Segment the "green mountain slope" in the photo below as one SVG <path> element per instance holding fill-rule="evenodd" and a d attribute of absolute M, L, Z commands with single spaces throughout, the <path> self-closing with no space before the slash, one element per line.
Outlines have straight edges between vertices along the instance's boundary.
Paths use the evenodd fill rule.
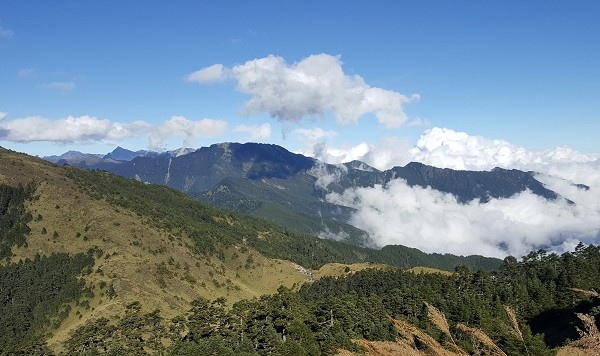
<path fill-rule="evenodd" d="M 267 257 L 285 259 L 314 269 L 331 262 L 352 263 L 369 261 L 386 263 L 392 265 L 409 268 L 416 266 L 412 261 L 419 261 L 419 265 L 448 269 L 463 264 L 473 268 L 496 269 L 499 265 L 499 260 L 491 258 L 477 258 L 477 264 L 472 264 L 470 259 L 449 255 L 427 255 L 415 249 L 389 248 L 384 250 L 377 250 L 359 247 L 347 243 L 321 239 L 308 235 L 293 233 L 283 228 L 250 216 L 242 215 L 211 207 L 190 198 L 184 194 L 163 186 L 144 184 L 134 180 L 129 180 L 106 173 L 92 172 L 74 168 L 64 167 L 67 176 L 75 182 L 83 192 L 97 199 L 104 199 L 111 203 L 133 211 L 157 227 L 171 231 L 178 231 L 187 235 L 196 243 L 191 247 L 195 252 L 214 254 L 220 248 L 240 244 L 256 249 Z"/>
<path fill-rule="evenodd" d="M 291 152 L 280 146 L 254 143 L 222 143 L 212 145 L 181 156 L 166 154 L 134 158 L 130 161 L 104 161 L 100 163 L 73 162 L 73 164 L 90 169 L 103 169 L 124 177 L 133 178 L 145 182 L 169 186 L 210 204 L 259 217 L 283 225 L 296 232 L 323 236 L 364 246 L 372 246 L 367 233 L 348 224 L 353 213 L 353 209 L 328 202 L 325 195 L 330 192 L 341 193 L 347 189 L 359 187 L 372 187 L 376 184 L 385 185 L 395 179 L 403 179 L 411 186 L 427 187 L 454 195 L 459 202 L 464 203 L 477 199 L 484 203 L 493 198 L 507 198 L 526 190 L 549 200 L 557 199 L 558 195 L 536 180 L 534 173 L 496 168 L 491 171 L 463 171 L 437 168 L 414 162 L 384 171 L 380 171 L 357 161 L 339 165 L 331 165 Z"/>
<path fill-rule="evenodd" d="M 140 301 L 146 310 L 160 309 L 166 317 L 177 315 L 188 309 L 191 301 L 201 297 L 211 299 L 226 297 L 229 303 L 275 292 L 280 285 L 288 286 L 299 285 L 312 278 L 303 273 L 305 267 L 315 269 L 331 262 L 350 263 L 370 261 L 405 267 L 420 265 L 452 269 L 458 264 L 466 264 L 473 268 L 497 269 L 500 260 L 485 258 L 486 264 L 474 263 L 471 259 L 430 256 L 410 250 L 378 251 L 297 233 L 257 218 L 215 208 L 164 186 L 150 185 L 103 172 L 56 166 L 36 158 L 0 149 L 0 221 L 2 225 L 0 246 L 4 246 L 0 269 L 5 283 L 0 290 L 0 300 L 7 316 L 3 321 L 7 337 L 2 343 L 6 347 L 34 350 L 45 340 L 53 350 L 60 351 L 74 330 L 97 318 L 125 313 L 132 302 Z M 26 276 L 31 270 L 35 278 L 16 281 L 15 275 Z M 34 294 L 30 287 L 40 285 L 40 290 Z M 24 343 L 14 343 L 19 335 Z M 44 296 L 44 305 L 37 296 Z"/>

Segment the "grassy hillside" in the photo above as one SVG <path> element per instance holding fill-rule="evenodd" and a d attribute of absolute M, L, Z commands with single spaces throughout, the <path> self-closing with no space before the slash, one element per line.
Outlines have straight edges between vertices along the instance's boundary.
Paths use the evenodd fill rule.
<path fill-rule="evenodd" d="M 125 208 L 109 199 L 100 198 L 97 192 L 92 194 L 74 181 L 66 170 L 31 157 L 2 150 L 0 154 L 0 184 L 6 186 L 1 197 L 7 197 L 8 188 L 30 183 L 34 187 L 29 200 L 18 199 L 31 216 L 28 226 L 29 233 L 20 243 L 10 242 L 12 246 L 11 254 L 1 262 L 7 267 L 19 262 L 34 261 L 38 255 L 51 257 L 63 253 L 71 256 L 91 250 L 95 251 L 91 273 L 80 276 L 84 288 L 92 293 L 81 293 L 81 298 L 72 300 L 60 328 L 49 332 L 53 335 L 49 342 L 52 347 L 57 347 L 73 329 L 101 315 L 119 314 L 131 301 L 141 301 L 147 309 L 160 308 L 167 317 L 187 309 L 191 300 L 200 297 L 212 299 L 226 297 L 230 303 L 243 299 L 275 292 L 280 285 L 290 286 L 304 282 L 307 277 L 299 272 L 292 262 L 267 258 L 249 246 L 234 244 L 228 216 L 203 205 L 202 217 L 195 212 L 196 202 L 184 196 L 186 202 L 192 203 L 184 213 L 189 221 L 195 220 L 190 226 L 177 228 L 168 225 L 165 221 L 178 221 L 168 214 L 168 204 L 176 205 L 174 201 L 155 199 L 162 208 L 146 212 L 139 209 L 146 205 L 142 197 L 154 194 L 151 190 L 144 193 L 145 186 L 139 184 L 140 204 L 136 206 L 138 210 Z M 157 213 L 164 218 L 156 220 Z M 191 237 L 182 230 L 191 231 Z M 194 239 L 207 242 L 198 243 Z M 3 237 L 2 242 L 9 241 Z"/>
<path fill-rule="evenodd" d="M 222 300 L 199 299 L 192 302 L 189 310 L 176 318 L 166 321 L 158 310 L 142 314 L 139 303 L 128 305 L 126 311 L 111 320 L 99 319 L 78 329 L 66 343 L 69 354 L 77 354 L 87 350 L 110 353 L 163 352 L 170 354 L 266 355 L 273 354 L 305 355 L 356 354 L 390 355 L 399 354 L 428 355 L 554 355 L 557 350 L 551 347 L 569 344 L 562 351 L 569 352 L 580 351 L 598 354 L 598 333 L 596 325 L 600 301 L 596 292 L 575 287 L 597 286 L 600 279 L 600 248 L 593 246 L 581 246 L 573 253 L 566 253 L 561 256 L 537 252 L 528 256 L 521 262 L 507 260 L 498 273 L 460 271 L 453 274 L 438 273 L 413 273 L 390 267 L 355 270 L 358 266 L 327 265 L 321 272 L 335 274 L 303 285 L 298 292 L 282 287 L 274 294 L 238 302 L 228 309 Z M 562 311 L 577 315 L 578 323 L 565 316 L 557 318 L 546 315 Z M 574 342 L 569 342 L 569 334 L 578 330 L 585 336 Z M 547 320 L 542 330 L 535 327 L 533 321 L 541 316 Z M 571 280 L 568 275 L 579 277 Z"/>
<path fill-rule="evenodd" d="M 496 270 L 501 261 L 497 259 L 472 256 L 466 258 L 450 255 L 426 254 L 418 250 L 397 246 L 389 246 L 379 251 L 336 241 L 319 239 L 309 235 L 295 233 L 260 219 L 215 208 L 197 201 L 182 193 L 163 186 L 144 184 L 134 180 L 126 179 L 106 173 L 89 171 L 67 167 L 63 167 L 67 176 L 78 185 L 80 191 L 92 197 L 135 212 L 138 216 L 149 224 L 158 228 L 173 232 L 176 236 L 185 235 L 191 238 L 194 243 L 191 247 L 197 253 L 211 254 L 220 253 L 221 248 L 238 244 L 255 249 L 268 257 L 289 260 L 309 268 L 318 268 L 326 263 L 337 262 L 341 263 L 378 262 L 408 268 L 416 266 L 427 266 L 451 270 L 458 265 L 465 265 L 474 269 Z"/>
<path fill-rule="evenodd" d="M 237 301 L 275 292 L 282 285 L 291 288 L 324 275 L 345 274 L 343 270 L 325 266 L 330 263 L 350 264 L 371 261 L 403 266 L 411 259 L 378 256 L 378 251 L 293 233 L 257 218 L 236 214 L 201 203 L 181 193 L 162 186 L 148 185 L 102 172 L 95 172 L 54 165 L 40 159 L 0 148 L 0 245 L 4 251 L 0 261 L 4 273 L 19 264 L 30 270 L 36 270 L 40 257 L 54 261 L 58 255 L 71 259 L 82 254 L 91 257 L 90 265 L 65 273 L 63 278 L 74 286 L 56 299 L 56 305 L 36 317 L 35 325 L 24 328 L 31 333 L 30 344 L 48 338 L 48 345 L 59 352 L 72 331 L 101 316 L 118 315 L 126 311 L 129 304 L 139 301 L 145 310 L 160 309 L 167 318 L 187 310 L 191 301 L 201 297 L 211 300 L 224 297 L 229 305 Z M 38 278 L 51 278 L 47 269 Z M 26 307 L 21 314 L 33 313 L 32 308 Z M 347 267 L 354 271 L 365 267 Z M 490 259 L 492 267 L 498 261 Z M 317 269 L 324 266 L 324 272 Z"/>
<path fill-rule="evenodd" d="M 429 255 L 403 246 L 390 246 L 377 251 L 295 233 L 259 219 L 211 207 L 168 188 L 120 178 L 107 173 L 59 167 L 28 156 L 0 149 L 0 246 L 5 246 L 0 262 L 0 348 L 5 354 L 18 351 L 27 354 L 133 354 L 156 353 L 179 354 L 329 354 L 343 350 L 419 350 L 424 352 L 461 353 L 553 354 L 552 348 L 578 337 L 576 326 L 590 334 L 569 346 L 579 349 L 596 341 L 592 321 L 586 330 L 578 319 L 596 321 L 600 307 L 596 292 L 600 287 L 600 248 L 580 245 L 574 252 L 559 256 L 540 251 L 526 255 L 521 263 L 508 257 L 497 272 L 485 272 L 501 261 L 474 256 Z M 484 269 L 476 272 L 460 266 L 455 273 L 443 272 L 464 264 Z M 407 272 L 391 265 L 404 267 L 427 266 Z"/>

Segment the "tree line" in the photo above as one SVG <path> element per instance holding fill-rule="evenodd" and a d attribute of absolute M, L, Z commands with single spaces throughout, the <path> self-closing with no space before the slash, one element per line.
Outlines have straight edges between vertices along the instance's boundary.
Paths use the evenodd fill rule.
<path fill-rule="evenodd" d="M 549 325 L 545 329 L 533 324 L 550 313 L 572 314 L 576 311 L 586 313 L 597 320 L 600 313 L 600 300 L 580 291 L 597 291 L 600 286 L 600 249 L 593 245 L 585 246 L 580 244 L 575 250 L 561 255 L 549 254 L 542 250 L 530 253 L 520 261 L 507 256 L 498 272 L 473 271 L 460 266 L 451 276 L 440 274 L 417 274 L 399 269 L 379 270 L 369 269 L 339 277 L 328 277 L 303 285 L 298 292 L 281 287 L 276 294 L 239 302 L 228 308 L 223 298 L 212 301 L 201 299 L 195 300 L 187 313 L 168 320 L 161 318 L 159 310 L 143 313 L 140 304 L 133 304 L 116 322 L 105 319 L 100 319 L 76 331 L 67 344 L 69 353 L 76 354 L 140 354 L 158 352 L 176 355 L 265 355 L 269 354 L 310 355 L 330 355 L 341 349 L 360 351 L 352 339 L 393 340 L 399 337 L 393 319 L 404 320 L 418 327 L 443 345 L 453 344 L 472 354 L 476 353 L 478 346 L 469 331 L 481 330 L 507 355 L 554 355 L 552 348 L 568 341 L 578 324 L 568 317 L 553 321 L 560 324 L 560 334 Z M 432 305 L 447 319 L 447 331 L 442 330 L 431 318 Z"/>

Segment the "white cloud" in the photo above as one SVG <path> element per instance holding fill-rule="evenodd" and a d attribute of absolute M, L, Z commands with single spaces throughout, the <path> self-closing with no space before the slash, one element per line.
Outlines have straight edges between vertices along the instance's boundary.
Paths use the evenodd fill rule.
<path fill-rule="evenodd" d="M 517 168 L 525 170 L 539 170 L 544 171 L 552 165 L 579 162 L 588 162 L 597 159 L 599 155 L 589 155 L 578 152 L 569 147 L 559 147 L 547 150 L 535 151 L 513 145 L 506 141 L 495 139 L 489 139 L 479 136 L 471 136 L 464 132 L 459 132 L 444 128 L 436 127 L 426 131 L 419 139 L 415 146 L 410 152 L 413 160 L 443 168 L 478 170 L 488 170 L 495 167 L 512 168 Z"/>
<path fill-rule="evenodd" d="M 308 141 L 314 143 L 318 141 L 323 139 L 332 138 L 338 135 L 338 133 L 332 130 L 324 130 L 321 128 L 318 127 L 310 129 L 297 129 L 293 131 L 303 140 Z"/>
<path fill-rule="evenodd" d="M 265 123 L 261 125 L 239 125 L 233 128 L 233 132 L 245 132 L 249 134 L 251 140 L 270 140 L 271 136 L 271 126 L 269 123 Z"/>
<path fill-rule="evenodd" d="M 322 239 L 326 239 L 338 241 L 348 241 L 350 235 L 346 232 L 342 230 L 336 233 L 337 232 L 333 232 L 326 226 L 324 226 L 324 230 L 319 233 L 318 237 Z"/>
<path fill-rule="evenodd" d="M 70 116 L 64 119 L 56 120 L 52 120 L 37 116 L 7 121 L 3 119 L 0 123 L 0 140 L 16 142 L 51 141 L 62 143 L 83 142 L 106 140 L 119 140 L 134 136 L 139 129 L 146 129 L 149 125 L 141 121 L 137 121 L 132 123 L 117 123 L 105 119 L 101 119 L 91 116 L 84 116 L 76 117 Z"/>
<path fill-rule="evenodd" d="M 0 110 L 0 121 L 4 120 L 8 115 L 6 112 L 1 112 Z"/>
<path fill-rule="evenodd" d="M 407 123 L 406 125 L 409 127 L 430 127 L 432 126 L 431 122 L 427 119 L 419 118 L 415 118 Z"/>
<path fill-rule="evenodd" d="M 583 154 L 568 147 L 534 151 L 513 145 L 506 141 L 486 138 L 442 128 L 434 128 L 424 132 L 414 147 L 400 140 L 389 138 L 373 144 L 361 143 L 355 146 L 336 149 L 322 145 L 319 152 L 332 164 L 358 159 L 379 169 L 385 169 L 415 161 L 444 168 L 475 170 L 489 170 L 495 167 L 539 172 L 536 178 L 561 196 L 575 203 L 571 205 L 565 200 L 548 201 L 527 191 L 508 199 L 493 199 L 485 205 L 475 201 L 460 205 L 453 196 L 430 189 L 407 186 L 403 180 L 394 180 L 386 186 L 350 189 L 341 194 L 328 194 L 328 201 L 357 209 L 350 223 L 367 231 L 378 245 L 401 244 L 432 252 L 448 252 L 460 254 L 481 254 L 501 257 L 509 253 L 519 257 L 533 249 L 542 248 L 559 251 L 569 250 L 580 240 L 589 243 L 600 243 L 600 160 L 598 154 Z M 322 169 L 312 172 L 318 179 L 318 186 L 322 188 L 339 178 L 333 173 Z M 578 187 L 574 183 L 586 184 L 590 190 Z"/>
<path fill-rule="evenodd" d="M 320 146 L 315 146 L 315 153 L 317 158 L 331 162 L 341 163 L 345 162 L 349 162 L 364 157 L 369 150 L 369 143 L 363 142 L 356 145 L 348 147 L 345 147 L 341 149 L 337 148 L 332 148 L 328 147 L 324 144 Z"/>
<path fill-rule="evenodd" d="M 309 170 L 308 173 L 316 178 L 315 186 L 322 189 L 327 190 L 330 184 L 339 182 L 343 174 L 347 173 L 347 169 L 344 165 L 340 165 L 333 167 L 320 163 L 318 163 Z"/>
<path fill-rule="evenodd" d="M 356 212 L 351 219 L 352 224 L 370 233 L 371 238 L 379 245 L 400 244 L 417 248 L 427 252 L 451 253 L 463 255 L 478 254 L 501 257 L 511 254 L 519 257 L 537 248 L 561 251 L 569 249 L 576 240 L 597 243 L 600 238 L 600 211 L 584 204 L 569 205 L 565 200 L 548 201 L 527 191 L 508 199 L 493 199 L 484 205 L 475 200 L 467 204 L 459 204 L 453 196 L 428 188 L 410 187 L 402 180 L 392 180 L 387 186 L 349 189 L 342 194 L 330 193 L 327 198 L 330 202 L 354 208 Z"/>
<path fill-rule="evenodd" d="M 303 141 L 304 147 L 297 152 L 299 153 L 310 156 L 331 164 L 338 164 L 358 160 L 366 163 L 371 166 L 380 170 L 384 170 L 399 165 L 404 165 L 411 161 L 410 148 L 408 141 L 392 137 L 383 137 L 379 141 L 370 143 L 362 142 L 352 145 L 332 146 L 329 142 L 306 139 Z M 324 134 L 323 138 L 331 138 L 336 135 L 325 136 Z M 302 139 L 306 135 L 300 134 Z M 298 133 L 298 129 L 294 132 Z"/>
<path fill-rule="evenodd" d="M 168 139 L 178 136 L 184 136 L 183 147 L 193 147 L 195 138 L 206 138 L 219 136 L 225 134 L 227 130 L 227 122 L 223 120 L 210 119 L 190 120 L 182 116 L 172 116 L 171 118 L 155 128 L 153 128 L 149 136 L 151 149 L 163 149 L 162 144 Z"/>
<path fill-rule="evenodd" d="M 69 82 L 54 82 L 48 83 L 38 84 L 38 87 L 43 89 L 56 90 L 64 92 L 71 91 L 75 89 L 75 83 L 71 81 Z"/>
<path fill-rule="evenodd" d="M 23 78 L 28 78 L 32 77 L 36 74 L 36 70 L 32 68 L 23 68 L 25 69 L 20 69 L 17 73 L 18 77 Z"/>
<path fill-rule="evenodd" d="M 0 140 L 16 142 L 25 142 L 44 141 L 60 143 L 84 143 L 106 141 L 121 141 L 131 138 L 148 137 L 151 149 L 163 149 L 162 145 L 165 141 L 175 137 L 183 137 L 183 147 L 192 147 L 194 139 L 212 137 L 225 134 L 227 130 L 227 122 L 223 120 L 208 119 L 194 120 L 189 120 L 181 116 L 174 116 L 159 125 L 153 125 L 143 121 L 136 121 L 129 123 L 120 123 L 105 119 L 101 119 L 91 116 L 68 117 L 63 119 L 54 120 L 37 116 L 8 120 L 6 113 L 0 113 Z"/>
<path fill-rule="evenodd" d="M 297 122 L 307 117 L 324 115 L 328 111 L 333 112 L 339 124 L 355 124 L 362 115 L 373 114 L 384 127 L 399 127 L 407 120 L 403 105 L 419 100 L 417 93 L 409 97 L 397 92 L 369 86 L 359 75 L 348 75 L 344 73 L 340 57 L 326 54 L 310 55 L 298 63 L 289 64 L 281 57 L 271 55 L 266 57 L 248 61 L 228 70 L 217 64 L 189 75 L 188 78 L 201 83 L 209 82 L 208 78 L 224 78 L 217 73 L 226 73 L 237 82 L 237 89 L 251 97 L 245 104 L 245 111 L 249 114 L 267 112 L 273 117 L 285 122 Z"/>
<path fill-rule="evenodd" d="M 190 82 L 195 82 L 204 84 L 208 83 L 212 83 L 219 82 L 225 80 L 228 76 L 228 70 L 221 64 L 214 64 L 214 65 L 207 67 L 201 69 L 186 76 L 185 79 Z"/>
<path fill-rule="evenodd" d="M 304 154 L 319 157 L 326 162 L 335 164 L 357 159 L 381 170 L 388 169 L 394 166 L 403 166 L 409 162 L 414 161 L 442 168 L 448 168 L 460 170 L 490 170 L 496 167 L 546 173 L 587 184 L 595 175 L 588 171 L 583 174 L 576 174 L 580 169 L 572 169 L 573 164 L 580 168 L 600 158 L 600 154 L 584 154 L 566 146 L 536 151 L 513 145 L 505 140 L 484 138 L 480 136 L 472 136 L 464 132 L 460 132 L 445 128 L 435 127 L 426 131 L 421 135 L 416 144 L 412 146 L 405 140 L 392 137 L 383 138 L 376 142 L 339 146 L 308 144 L 300 151 Z"/>

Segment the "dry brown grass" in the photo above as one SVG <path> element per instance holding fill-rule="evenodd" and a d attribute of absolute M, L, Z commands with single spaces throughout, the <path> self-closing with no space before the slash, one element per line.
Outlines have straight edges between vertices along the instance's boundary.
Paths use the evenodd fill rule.
<path fill-rule="evenodd" d="M 600 293 L 599 293 L 595 291 L 586 290 L 575 288 L 569 288 L 569 290 L 585 295 L 589 297 L 596 298 L 600 298 Z"/>
<path fill-rule="evenodd" d="M 364 349 L 364 355 L 371 356 L 401 355 L 412 356 L 418 356 L 427 355 L 427 354 L 411 347 L 409 344 L 401 340 L 393 342 L 370 341 L 364 340 L 354 340 L 353 342 L 359 346 Z M 352 353 L 345 351 L 349 353 L 346 355 L 352 355 Z M 338 355 L 345 355 L 342 353 L 338 353 Z"/>
<path fill-rule="evenodd" d="M 426 302 L 424 302 L 426 306 L 428 313 L 428 317 L 434 325 L 448 336 L 449 336 L 455 347 L 456 344 L 452 336 L 449 325 L 445 316 L 441 311 L 434 306 Z"/>
<path fill-rule="evenodd" d="M 598 356 L 600 355 L 600 351 L 596 350 L 589 350 L 571 346 L 566 346 L 559 348 L 556 355 L 559 356 Z"/>
<path fill-rule="evenodd" d="M 576 315 L 583 323 L 583 329 L 577 328 L 581 338 L 571 343 L 570 346 L 577 347 L 581 349 L 590 351 L 594 351 L 600 354 L 600 332 L 596 324 L 595 317 L 591 315 L 580 313 L 576 313 Z"/>
<path fill-rule="evenodd" d="M 477 354 L 482 354 L 492 356 L 506 356 L 506 354 L 493 342 L 489 336 L 485 334 L 482 330 L 475 328 L 469 327 L 461 323 L 457 324 L 457 329 L 464 332 L 472 337 L 473 343 L 478 350 Z"/>
<path fill-rule="evenodd" d="M 355 273 L 355 272 L 367 269 L 385 269 L 396 268 L 385 264 L 366 262 L 364 263 L 345 264 L 337 263 L 329 263 L 322 266 L 319 270 L 313 271 L 315 275 L 315 279 L 327 276 L 338 276 Z M 350 269 L 346 272 L 346 268 Z"/>
<path fill-rule="evenodd" d="M 406 321 L 398 320 L 393 320 L 394 325 L 398 331 L 401 338 L 411 346 L 415 350 L 420 349 L 424 354 L 443 355 L 464 355 L 467 353 L 457 347 L 453 346 L 454 351 L 449 350 L 447 349 L 429 335 Z M 417 348 L 417 343 L 419 344 L 419 348 Z"/>
<path fill-rule="evenodd" d="M 524 341 L 523 336 L 521 331 L 517 320 L 515 311 L 509 306 L 505 305 L 503 306 L 508 317 L 511 323 L 512 331 L 511 329 L 512 332 L 519 340 Z"/>
<path fill-rule="evenodd" d="M 360 355 L 375 356 L 395 356 L 399 355 L 414 356 L 434 355 L 439 356 L 459 356 L 468 355 L 465 351 L 454 345 L 451 346 L 453 350 L 449 350 L 427 334 L 406 321 L 393 319 L 394 326 L 398 330 L 399 336 L 395 341 L 379 341 L 353 340 L 353 342 L 361 347 L 365 352 Z M 337 350 L 336 355 L 342 356 L 355 355 L 351 352 L 346 350 Z"/>
<path fill-rule="evenodd" d="M 449 336 L 451 336 L 449 325 L 445 316 L 441 311 L 434 306 L 426 302 L 423 302 L 426 306 L 428 313 L 428 317 L 433 324 L 439 329 Z"/>
<path fill-rule="evenodd" d="M 435 273 L 444 275 L 449 276 L 453 275 L 453 272 L 448 271 L 430 267 L 414 267 L 407 270 L 411 272 L 418 274 L 422 273 L 431 274 L 435 274 Z"/>

